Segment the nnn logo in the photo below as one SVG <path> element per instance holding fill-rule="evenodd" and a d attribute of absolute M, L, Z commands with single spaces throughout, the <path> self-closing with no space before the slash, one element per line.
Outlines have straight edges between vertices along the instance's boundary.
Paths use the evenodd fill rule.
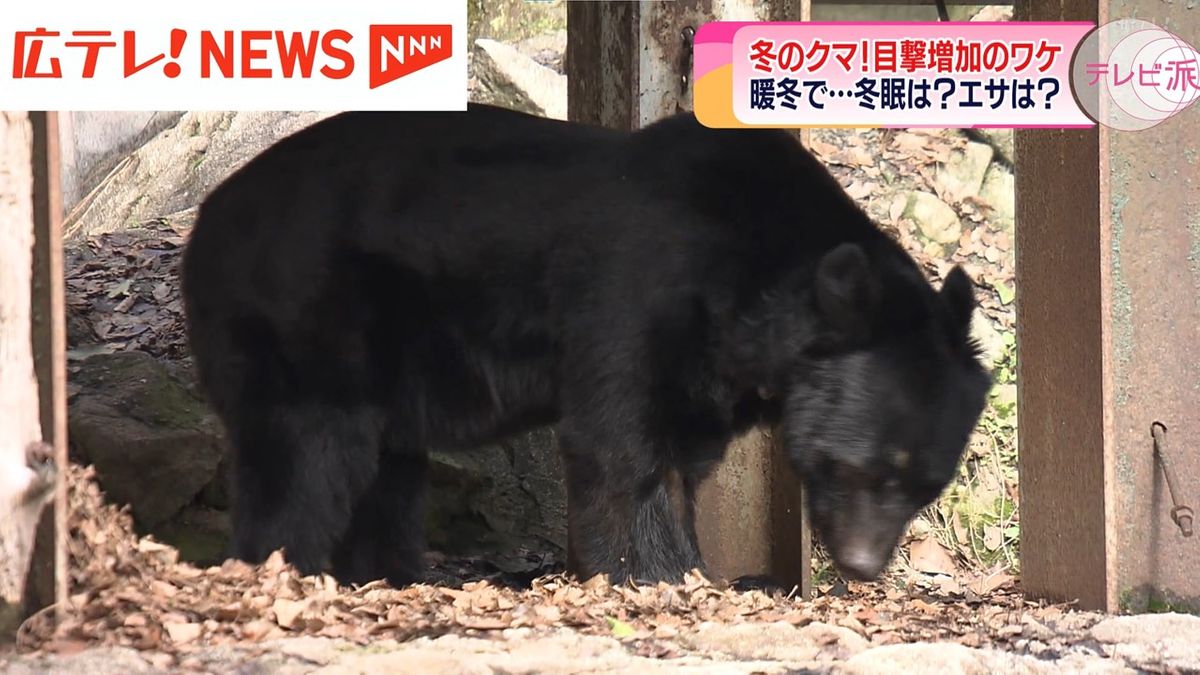
<path fill-rule="evenodd" d="M 452 25 L 370 25 L 369 87 L 376 88 L 451 57 L 452 51 Z"/>

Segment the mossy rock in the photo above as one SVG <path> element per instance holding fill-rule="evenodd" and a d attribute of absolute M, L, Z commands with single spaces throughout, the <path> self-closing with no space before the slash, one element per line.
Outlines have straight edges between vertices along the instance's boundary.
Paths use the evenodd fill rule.
<path fill-rule="evenodd" d="M 70 441 L 76 460 L 95 465 L 100 485 L 112 502 L 129 505 L 138 524 L 149 529 L 173 517 L 213 480 L 224 451 L 218 423 L 198 396 L 153 357 L 140 351 L 95 355 L 79 362 L 70 379 L 79 391 L 70 400 Z"/>

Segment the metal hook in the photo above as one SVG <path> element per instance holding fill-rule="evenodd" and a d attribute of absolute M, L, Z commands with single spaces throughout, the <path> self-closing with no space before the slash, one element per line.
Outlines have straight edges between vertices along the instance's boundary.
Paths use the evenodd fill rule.
<path fill-rule="evenodd" d="M 1173 474 L 1168 461 L 1165 438 L 1167 430 L 1166 426 L 1160 422 L 1156 421 L 1151 425 L 1151 433 L 1154 443 L 1154 457 L 1164 477 L 1172 507 L 1170 514 L 1171 519 L 1181 531 L 1182 536 L 1187 537 L 1193 536 L 1194 510 L 1188 506 L 1180 504 L 1176 496 L 1176 485 Z"/>

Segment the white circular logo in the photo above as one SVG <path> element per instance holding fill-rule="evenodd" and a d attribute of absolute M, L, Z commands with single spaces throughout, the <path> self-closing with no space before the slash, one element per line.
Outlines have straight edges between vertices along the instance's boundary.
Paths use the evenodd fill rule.
<path fill-rule="evenodd" d="M 1180 112 L 1200 98 L 1200 52 L 1179 37 L 1149 22 L 1133 19 L 1123 19 L 1098 27 L 1082 40 L 1073 57 L 1071 73 L 1072 90 L 1083 111 L 1098 124 L 1122 131 L 1136 131 L 1150 128 Z"/>

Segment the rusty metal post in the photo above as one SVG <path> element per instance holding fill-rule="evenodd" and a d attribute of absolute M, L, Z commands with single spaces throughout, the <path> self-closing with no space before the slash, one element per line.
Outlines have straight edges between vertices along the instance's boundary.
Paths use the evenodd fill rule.
<path fill-rule="evenodd" d="M 33 211 L 35 231 L 32 278 L 32 337 L 35 372 L 39 387 L 41 427 L 44 440 L 52 445 L 55 464 L 58 468 L 58 481 L 54 502 L 44 510 L 39 524 L 34 554 L 27 585 L 32 610 L 50 606 L 65 607 L 68 592 L 66 551 L 67 513 L 66 473 L 68 465 L 66 409 L 66 350 L 61 188 L 58 112 L 31 112 L 30 116 L 33 138 Z"/>
<path fill-rule="evenodd" d="M 1170 430 L 1172 484 L 1179 502 L 1194 504 L 1200 495 L 1200 360 L 1200 198 L 1195 181 L 1200 163 L 1200 118 L 1193 109 L 1141 132 L 1021 130 L 1016 133 L 1018 386 L 1020 449 L 1022 582 L 1025 590 L 1042 597 L 1079 600 L 1082 607 L 1136 611 L 1167 608 L 1200 611 L 1200 538 L 1183 536 L 1157 457 L 1152 428 L 1157 422 Z M 1196 24 L 1192 9 L 1155 0 L 1022 0 L 1015 5 L 1018 20 L 1083 20 L 1099 22 L 1134 16 L 1167 28 Z"/>
<path fill-rule="evenodd" d="M 691 109 L 691 47 L 689 31 L 711 20 L 799 20 L 808 18 L 809 0 L 677 0 L 673 2 L 569 2 L 567 59 L 569 119 L 631 131 L 671 114 Z M 796 587 L 804 597 L 810 592 L 811 542 L 803 514 L 800 486 L 768 430 L 755 430 L 732 443 L 722 464 L 699 489 L 697 501 L 697 531 L 704 557 L 714 575 L 730 579 L 747 575 L 768 576 Z"/>

